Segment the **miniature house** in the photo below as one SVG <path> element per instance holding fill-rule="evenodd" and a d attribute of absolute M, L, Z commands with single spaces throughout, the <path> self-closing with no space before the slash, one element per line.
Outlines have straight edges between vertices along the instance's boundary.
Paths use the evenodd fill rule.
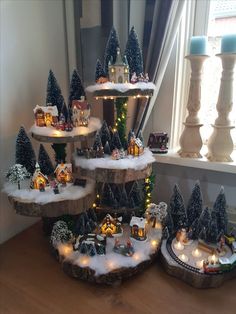
<path fill-rule="evenodd" d="M 49 126 L 54 126 L 58 121 L 58 111 L 57 106 L 42 106 L 36 105 L 36 106 L 34 109 L 35 121 L 36 125 L 40 127 Z"/>
<path fill-rule="evenodd" d="M 161 132 L 159 133 L 150 133 L 148 141 L 148 146 L 152 152 L 157 153 L 166 153 L 168 152 L 168 148 L 167 143 L 168 145 L 168 137 L 167 133 Z"/>
<path fill-rule="evenodd" d="M 36 168 L 32 178 L 32 182 L 31 185 L 33 189 L 44 190 L 45 188 L 49 183 L 47 176 L 41 173 L 39 165 L 40 164 L 36 163 Z"/>
<path fill-rule="evenodd" d="M 134 135 L 134 137 L 131 137 L 130 142 L 129 140 L 127 152 L 129 155 L 138 156 L 144 153 L 144 147 L 142 142 L 138 137 L 137 139 Z"/>
<path fill-rule="evenodd" d="M 120 48 L 117 48 L 117 53 L 116 62 L 112 64 L 112 63 L 113 62 L 109 61 L 108 69 L 109 73 L 109 81 L 111 81 L 113 83 L 128 83 L 129 81 L 129 66 L 126 57 L 124 57 L 124 61 L 122 60 L 120 52 Z"/>
<path fill-rule="evenodd" d="M 72 119 L 73 125 L 74 127 L 83 126 L 88 126 L 88 124 L 90 116 L 90 106 L 83 96 L 82 95 L 81 100 L 73 100 L 72 103 Z"/>
<path fill-rule="evenodd" d="M 131 232 L 131 237 L 137 240 L 144 241 L 142 240 L 146 240 L 146 219 L 142 217 L 139 217 L 133 216 L 130 222 Z"/>
<path fill-rule="evenodd" d="M 58 164 L 58 166 L 56 168 L 54 173 L 55 173 L 57 181 L 60 183 L 65 184 L 73 181 L 72 172 L 72 164 L 70 163 L 60 163 L 62 164 Z"/>
<path fill-rule="evenodd" d="M 121 225 L 119 221 L 118 220 L 113 218 L 110 214 L 107 214 L 103 220 L 101 226 L 100 230 L 102 234 L 104 234 L 108 236 L 112 236 L 113 234 L 122 233 Z"/>

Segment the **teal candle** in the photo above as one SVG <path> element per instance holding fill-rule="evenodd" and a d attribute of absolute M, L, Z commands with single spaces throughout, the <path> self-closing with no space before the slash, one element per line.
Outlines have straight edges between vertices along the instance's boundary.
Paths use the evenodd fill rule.
<path fill-rule="evenodd" d="M 226 35 L 222 37 L 221 46 L 221 53 L 236 53 L 236 34 L 231 34 L 233 35 Z"/>
<path fill-rule="evenodd" d="M 195 36 L 191 38 L 190 45 L 190 55 L 206 55 L 207 53 L 207 37 L 205 36 Z"/>

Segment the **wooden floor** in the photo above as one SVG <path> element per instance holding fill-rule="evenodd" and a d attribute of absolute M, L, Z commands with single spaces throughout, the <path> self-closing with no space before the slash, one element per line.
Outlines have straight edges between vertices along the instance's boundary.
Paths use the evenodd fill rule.
<path fill-rule="evenodd" d="M 227 281 L 222 287 L 216 289 L 200 290 L 195 289 L 178 280 L 167 275 L 160 264 L 156 263 L 140 275 L 125 282 L 120 287 L 107 287 L 89 284 L 70 278 L 61 270 L 60 265 L 49 253 L 47 240 L 43 235 L 40 222 L 1 246 L 0 257 L 0 313 L 25 314 L 50 313 L 63 314 L 118 313 L 146 313 L 160 313 L 167 314 L 171 313 L 192 314 L 198 313 L 217 314 L 236 313 L 236 280 Z"/>

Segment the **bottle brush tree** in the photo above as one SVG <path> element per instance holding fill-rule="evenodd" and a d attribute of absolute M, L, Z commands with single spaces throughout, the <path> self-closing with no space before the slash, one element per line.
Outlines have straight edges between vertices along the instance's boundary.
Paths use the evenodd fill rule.
<path fill-rule="evenodd" d="M 26 132 L 23 126 L 21 126 L 16 140 L 16 149 L 15 158 L 16 164 L 20 164 L 24 167 L 25 167 L 28 172 L 32 175 L 33 175 L 35 168 L 36 159 L 34 151 L 30 140 L 26 133 Z"/>
<path fill-rule="evenodd" d="M 61 92 L 61 89 L 58 83 L 52 70 L 51 71 L 50 69 L 48 78 L 47 89 L 46 104 L 49 105 L 57 106 L 58 112 L 58 114 L 60 114 L 64 103 L 64 99 Z"/>
<path fill-rule="evenodd" d="M 223 186 L 222 186 L 219 193 L 213 206 L 213 210 L 216 212 L 217 220 L 217 224 L 219 232 L 222 231 L 223 231 L 225 235 L 227 232 L 228 218 L 226 210 L 226 200 Z"/>
<path fill-rule="evenodd" d="M 40 144 L 39 150 L 38 161 L 40 168 L 43 174 L 48 175 L 52 175 L 54 172 L 54 168 L 51 161 L 49 156 L 47 152 L 42 144 Z"/>
<path fill-rule="evenodd" d="M 83 85 L 81 79 L 77 70 L 75 68 L 72 74 L 70 85 L 70 89 L 68 103 L 69 109 L 71 109 L 73 99 L 74 100 L 80 100 L 83 95 L 85 98 L 85 93 Z"/>
<path fill-rule="evenodd" d="M 198 218 L 200 217 L 203 207 L 203 201 L 202 194 L 199 181 L 197 181 L 192 191 L 187 207 L 187 214 L 189 226 L 191 226 L 194 221 Z"/>
<path fill-rule="evenodd" d="M 170 200 L 170 211 L 172 218 L 174 226 L 174 228 L 176 231 L 182 228 L 187 226 L 187 217 L 185 209 L 183 197 L 177 185 L 175 185 L 174 188 L 172 196 Z"/>
<path fill-rule="evenodd" d="M 106 75 L 104 71 L 101 63 L 99 59 L 98 58 L 96 63 L 95 78 L 95 82 L 96 82 L 100 79 L 98 78 L 105 77 L 106 77 Z"/>
<path fill-rule="evenodd" d="M 113 64 L 116 60 L 117 52 L 117 48 L 119 47 L 119 43 L 118 38 L 116 31 L 114 27 L 113 26 L 110 32 L 108 40 L 106 45 L 104 57 L 104 71 L 107 76 L 108 74 L 108 67 L 109 61 L 111 61 L 112 59 Z"/>
<path fill-rule="evenodd" d="M 134 29 L 134 27 L 132 27 L 129 34 L 127 44 L 126 43 L 125 55 L 127 59 L 129 66 L 130 78 L 135 71 L 136 75 L 139 75 L 143 73 L 143 59 L 142 54 L 137 35 Z"/>

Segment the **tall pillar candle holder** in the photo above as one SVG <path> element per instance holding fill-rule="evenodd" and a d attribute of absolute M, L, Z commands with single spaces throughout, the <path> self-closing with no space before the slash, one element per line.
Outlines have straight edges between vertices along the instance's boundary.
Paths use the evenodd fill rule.
<path fill-rule="evenodd" d="M 196 158 L 202 158 L 200 151 L 202 147 L 202 141 L 200 133 L 200 128 L 202 125 L 198 116 L 198 112 L 200 108 L 201 104 L 201 85 L 202 67 L 203 63 L 208 56 L 206 55 L 189 55 L 184 58 L 189 59 L 191 66 L 191 72 L 190 85 L 187 105 L 188 115 L 184 123 L 184 129 L 182 133 L 179 141 L 180 145 L 180 149 L 178 152 L 181 157 Z"/>
<path fill-rule="evenodd" d="M 222 64 L 222 74 L 220 87 L 218 99 L 217 103 L 216 108 L 218 112 L 218 116 L 213 126 L 213 131 L 208 141 L 208 152 L 206 156 L 210 161 L 229 162 L 233 161 L 230 156 L 233 150 L 233 141 L 230 132 L 234 127 L 231 122 L 229 118 L 229 114 L 232 109 L 233 105 L 233 84 L 234 68 L 236 57 L 236 53 L 224 53 L 216 55 L 221 58 Z"/>

